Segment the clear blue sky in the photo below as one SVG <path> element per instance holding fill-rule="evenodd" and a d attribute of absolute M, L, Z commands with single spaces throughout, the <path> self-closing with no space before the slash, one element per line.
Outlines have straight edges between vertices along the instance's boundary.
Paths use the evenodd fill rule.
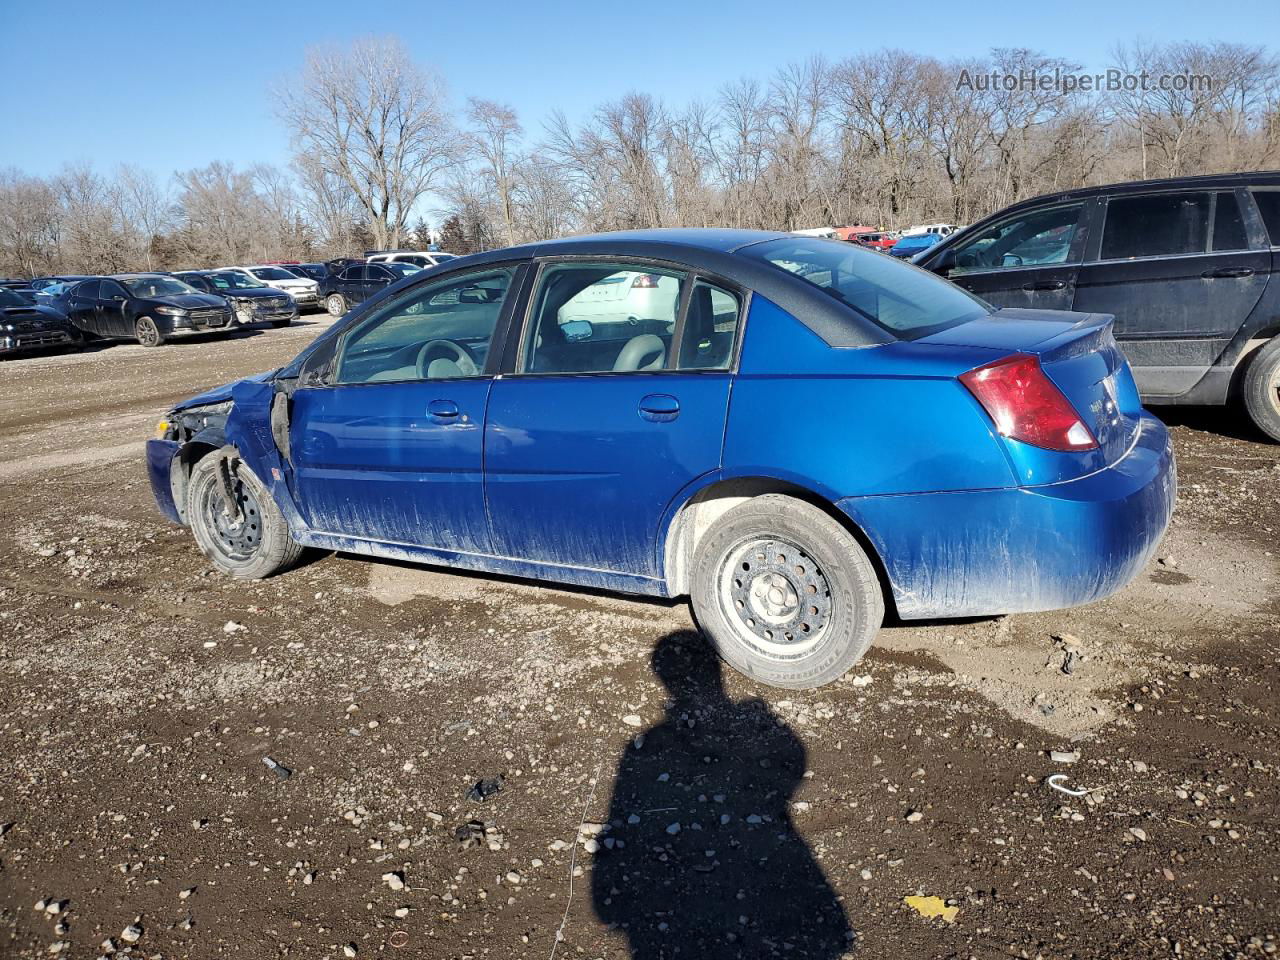
<path fill-rule="evenodd" d="M 162 175 L 221 159 L 241 164 L 288 161 L 289 143 L 267 97 L 271 83 L 300 70 L 306 46 L 370 34 L 397 34 L 418 60 L 444 75 L 455 105 L 475 94 L 516 106 L 527 131 L 537 136 L 543 118 L 556 108 L 580 118 L 595 104 L 636 89 L 675 103 L 712 95 L 722 83 L 746 75 L 766 77 L 778 66 L 817 53 L 832 59 L 887 46 L 943 57 L 978 55 L 995 46 L 1027 46 L 1098 69 L 1109 65 L 1108 52 L 1117 40 L 1224 40 L 1268 44 L 1280 54 L 1280 2 L 1158 2 L 982 3 L 975 2 L 819 0 L 800 2 L 581 2 L 469 3 L 452 0 L 401 3 L 226 1 L 204 4 L 0 0 L 0 114 L 7 118 L 0 139 L 0 164 L 47 175 L 69 161 L 89 160 L 105 172 L 121 162 L 138 163 Z"/>

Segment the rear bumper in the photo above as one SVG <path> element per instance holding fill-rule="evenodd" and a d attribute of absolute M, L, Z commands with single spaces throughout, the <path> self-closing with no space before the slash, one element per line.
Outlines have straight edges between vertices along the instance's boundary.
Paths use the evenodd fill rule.
<path fill-rule="evenodd" d="M 1126 586 L 1150 559 L 1168 526 L 1176 498 L 1176 469 L 1168 431 L 1156 417 L 1143 413 L 1136 444 L 1114 465 L 1079 480 L 1027 488 L 844 499 L 837 504 L 868 536 L 884 564 L 900 617 L 906 619 L 975 616 L 1057 609 L 1097 601 Z"/>
<path fill-rule="evenodd" d="M 171 478 L 171 464 L 179 448 L 179 443 L 169 440 L 154 438 L 147 440 L 146 449 L 147 472 L 159 511 L 174 523 L 182 524 L 182 520 L 175 504 Z"/>

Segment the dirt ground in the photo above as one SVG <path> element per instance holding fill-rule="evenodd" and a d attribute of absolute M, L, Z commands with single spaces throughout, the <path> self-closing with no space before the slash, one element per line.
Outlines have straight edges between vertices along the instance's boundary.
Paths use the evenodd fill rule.
<path fill-rule="evenodd" d="M 187 534 L 156 513 L 144 473 L 141 446 L 167 405 L 204 388 L 285 362 L 329 321 L 313 315 L 289 330 L 0 361 L 0 957 L 184 957 L 663 958 L 796 957 L 1256 957 L 1280 953 L 1280 588 L 1280 454 L 1228 411 L 1158 411 L 1174 424 L 1181 488 L 1177 517 L 1156 562 L 1119 596 L 1083 609 L 996 619 L 887 626 L 868 658 L 837 685 L 804 694 L 757 687 L 709 661 L 684 606 L 330 555 L 263 583 L 237 582 L 211 572 Z M 499 791 L 480 801 L 466 795 L 478 780 L 502 777 Z M 1058 772 L 1085 797 L 1057 793 L 1045 781 Z"/>

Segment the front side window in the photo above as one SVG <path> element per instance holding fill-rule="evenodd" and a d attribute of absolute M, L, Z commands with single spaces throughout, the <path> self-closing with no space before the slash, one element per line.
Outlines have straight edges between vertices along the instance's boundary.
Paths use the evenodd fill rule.
<path fill-rule="evenodd" d="M 972 272 L 1066 263 L 1068 259 L 1082 208 L 1079 203 L 1022 214 L 995 224 L 956 246 L 953 275 Z"/>
<path fill-rule="evenodd" d="M 988 315 L 992 310 L 982 301 L 940 277 L 875 252 L 839 242 L 801 238 L 782 238 L 744 247 L 740 254 L 766 262 L 804 280 L 863 318 L 905 341 L 918 339 Z"/>
<path fill-rule="evenodd" d="M 1207 248 L 1210 204 L 1211 195 L 1206 192 L 1194 192 L 1111 198 L 1108 203 L 1100 256 L 1104 260 L 1203 253 Z"/>
<path fill-rule="evenodd" d="M 360 281 L 364 279 L 365 273 L 365 267 L 362 265 L 348 267 L 339 278 L 345 281 Z"/>
<path fill-rule="evenodd" d="M 118 297 L 121 298 L 127 297 L 124 288 L 119 284 L 111 280 L 102 280 L 99 299 L 106 300 L 111 300 Z M 131 283 L 127 280 L 126 283 Z"/>
<path fill-rule="evenodd" d="M 101 283 L 98 279 L 81 282 L 75 289 L 75 296 L 88 299 L 98 299 Z"/>
<path fill-rule="evenodd" d="M 541 273 L 525 337 L 522 371 L 540 373 L 626 372 L 664 369 L 670 352 L 686 273 L 665 268 L 615 263 L 547 264 Z"/>
<path fill-rule="evenodd" d="M 336 371 L 338 384 L 448 379 L 482 374 L 493 335 L 511 286 L 515 267 L 505 267 L 448 278 L 418 287 L 374 311 L 347 336 Z"/>

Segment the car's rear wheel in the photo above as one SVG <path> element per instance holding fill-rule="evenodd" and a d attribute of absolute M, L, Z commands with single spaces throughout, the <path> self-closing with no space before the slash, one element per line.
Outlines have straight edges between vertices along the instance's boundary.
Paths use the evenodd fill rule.
<path fill-rule="evenodd" d="M 186 515 L 198 546 L 216 567 L 238 578 L 260 579 L 287 568 L 297 562 L 303 549 L 290 535 L 286 521 L 266 488 L 249 467 L 225 449 L 207 454 L 193 467 L 187 487 Z M 233 502 L 228 505 L 227 490 Z"/>
<path fill-rule="evenodd" d="M 147 347 L 157 347 L 165 344 L 165 337 L 154 320 L 150 317 L 143 316 L 135 322 L 135 336 L 140 345 Z"/>
<path fill-rule="evenodd" d="M 696 618 L 721 656 L 738 670 L 769 685 L 792 688 L 814 688 L 836 680 L 864 655 L 883 622 L 884 602 L 876 571 L 861 545 L 841 524 L 816 507 L 791 497 L 772 494 L 751 499 L 727 511 L 705 532 L 695 551 L 691 600 Z"/>
<path fill-rule="evenodd" d="M 1280 337 L 1276 337 L 1262 347 L 1250 358 L 1244 382 L 1243 394 L 1246 409 L 1253 422 L 1272 439 L 1280 442 Z"/>
<path fill-rule="evenodd" d="M 328 313 L 335 318 L 340 317 L 346 312 L 347 308 L 346 299 L 340 294 L 335 293 L 328 296 L 325 302 L 326 308 Z"/>

